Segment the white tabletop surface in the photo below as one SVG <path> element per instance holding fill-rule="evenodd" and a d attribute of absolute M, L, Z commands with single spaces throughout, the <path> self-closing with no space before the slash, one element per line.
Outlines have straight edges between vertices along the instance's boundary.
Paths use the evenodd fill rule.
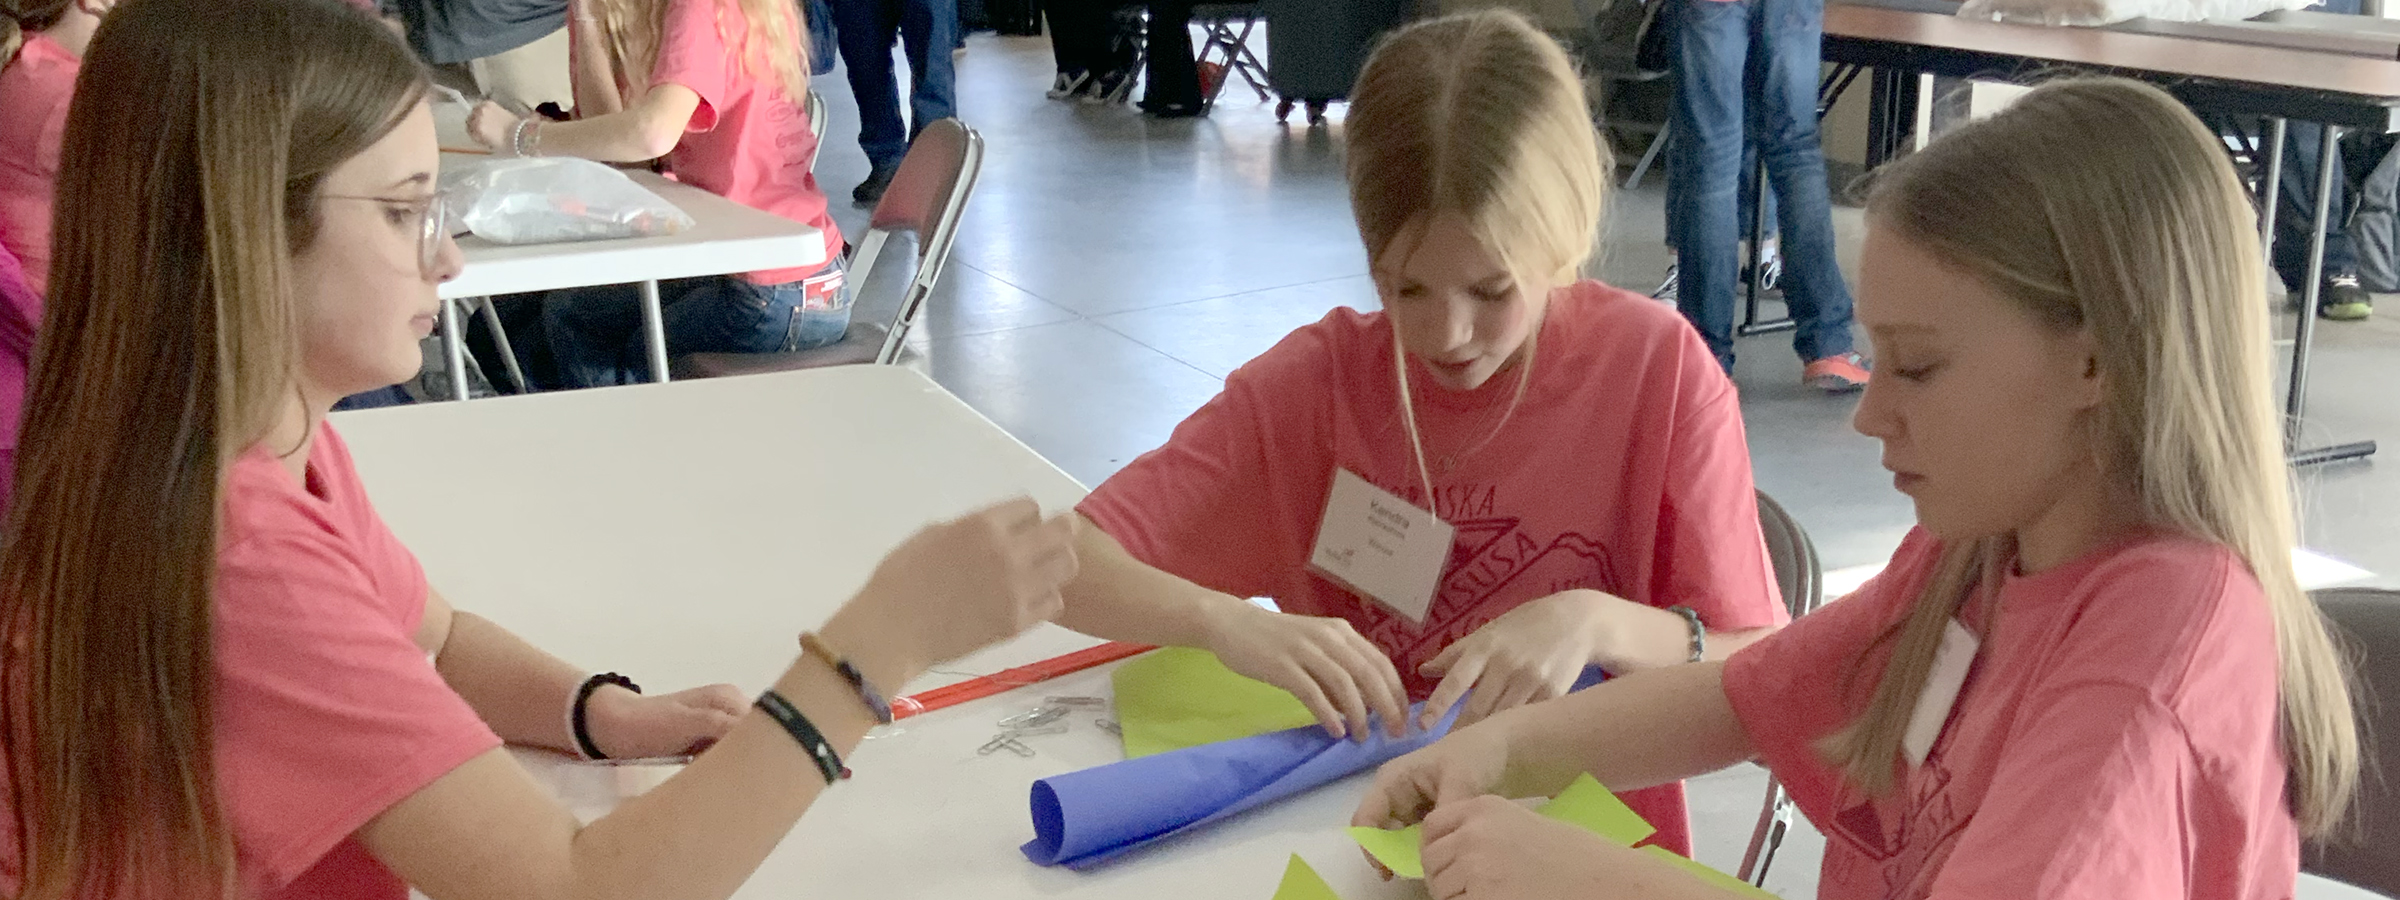
<path fill-rule="evenodd" d="M 818 266 L 827 260 L 824 234 L 815 227 L 752 208 L 645 171 L 631 171 L 631 178 L 692 216 L 696 226 L 682 233 L 662 237 L 504 246 L 467 234 L 457 239 L 467 263 L 461 275 L 438 289 L 443 298 L 462 298 L 767 270 Z M 444 165 L 470 164 L 480 157 L 451 153 L 443 155 Z"/>
<path fill-rule="evenodd" d="M 751 691 L 767 685 L 795 655 L 794 635 L 820 622 L 863 581 L 881 555 L 922 524 L 1021 493 L 1063 511 L 1085 492 L 1072 480 L 924 377 L 900 368 L 859 366 L 745 378 L 706 380 L 345 413 L 335 416 L 380 511 L 449 598 L 582 665 L 623 672 L 658 690 L 726 680 Z M 898 733 L 869 740 L 849 760 L 859 775 L 822 798 L 738 896 L 748 898 L 1270 897 L 1291 853 L 1303 855 L 1347 900 L 1423 897 L 1417 882 L 1378 883 L 1341 829 L 1365 785 L 1361 775 L 1090 873 L 1035 867 L 1015 849 L 1032 836 L 1027 796 L 1031 780 L 1121 759 L 1117 742 L 1079 714 L 1069 734 L 1028 738 L 1038 756 L 977 755 L 999 719 L 1054 695 L 1106 695 L 1107 667 L 902 722 Z M 536 767 L 586 816 L 667 773 L 585 768 L 537 758 Z M 1095 641 L 1048 625 L 1014 642 L 953 664 L 911 691 L 1089 646 Z"/>
<path fill-rule="evenodd" d="M 2295 900 L 2389 900 L 2384 895 L 2338 881 L 2304 873 L 2300 876 Z"/>

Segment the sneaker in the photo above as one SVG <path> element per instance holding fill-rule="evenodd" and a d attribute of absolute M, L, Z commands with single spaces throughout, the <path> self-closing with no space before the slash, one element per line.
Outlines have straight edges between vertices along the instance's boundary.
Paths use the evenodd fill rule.
<path fill-rule="evenodd" d="M 855 188 L 853 194 L 854 203 L 861 208 L 872 208 L 878 203 L 896 175 L 897 166 L 878 166 L 873 169 L 868 177 Z"/>
<path fill-rule="evenodd" d="M 2318 313 L 2324 319 L 2338 321 L 2355 321 L 2369 318 L 2372 313 L 2372 296 L 2362 286 L 2357 275 L 2344 275 L 2328 279 L 2322 288 Z"/>
<path fill-rule="evenodd" d="M 1095 77 L 1082 96 L 1083 102 L 1092 104 L 1123 103 L 1129 99 L 1137 80 L 1138 73 L 1132 69 L 1121 69 L 1103 73 Z"/>
<path fill-rule="evenodd" d="M 1802 383 L 1828 393 L 1848 393 L 1863 389 L 1870 379 L 1871 363 L 1856 351 L 1813 360 L 1805 366 Z"/>
<path fill-rule="evenodd" d="M 1091 78 L 1089 71 L 1058 72 L 1051 89 L 1045 93 L 1048 100 L 1061 100 L 1076 96 L 1085 88 Z"/>

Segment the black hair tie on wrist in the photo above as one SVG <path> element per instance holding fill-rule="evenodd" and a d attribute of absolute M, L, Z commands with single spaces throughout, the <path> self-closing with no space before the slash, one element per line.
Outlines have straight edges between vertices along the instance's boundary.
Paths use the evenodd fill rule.
<path fill-rule="evenodd" d="M 609 759 L 595 743 L 589 731 L 587 710 L 590 697 L 602 686 L 614 684 L 636 694 L 641 694 L 641 688 L 629 678 L 617 673 L 605 672 L 590 676 L 579 687 L 571 706 L 570 719 L 571 733 L 579 751 L 589 760 L 604 760 Z"/>

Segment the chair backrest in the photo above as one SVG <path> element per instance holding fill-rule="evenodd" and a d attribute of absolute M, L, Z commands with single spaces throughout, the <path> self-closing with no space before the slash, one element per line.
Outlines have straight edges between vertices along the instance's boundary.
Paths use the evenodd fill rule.
<path fill-rule="evenodd" d="M 823 147 L 828 114 L 825 102 L 820 94 L 813 89 L 808 91 L 804 105 L 805 116 L 814 142 L 809 161 L 809 169 L 813 172 L 821 155 Z"/>
<path fill-rule="evenodd" d="M 1797 619 L 1815 610 L 1822 602 L 1822 564 L 1813 543 L 1798 522 L 1776 501 L 1762 490 L 1756 496 L 1761 529 L 1780 590 L 1792 618 Z"/>
<path fill-rule="evenodd" d="M 2359 689 L 2355 697 L 2367 752 L 2360 796 L 2352 811 L 2355 834 L 2309 844 L 2303 851 L 2303 867 L 2310 872 L 2389 895 L 2400 896 L 2400 736 L 2390 714 L 2400 710 L 2400 591 L 2362 588 L 2339 588 L 2311 592 L 2356 663 Z"/>
<path fill-rule="evenodd" d="M 869 232 L 859 244 L 851 263 L 850 277 L 853 284 L 864 284 L 891 233 L 911 232 L 917 239 L 917 265 L 876 361 L 886 364 L 896 360 L 908 331 L 946 266 L 963 210 L 973 192 L 984 150 L 982 138 L 974 129 L 955 119 L 943 119 L 930 124 L 916 137 L 871 217 Z"/>

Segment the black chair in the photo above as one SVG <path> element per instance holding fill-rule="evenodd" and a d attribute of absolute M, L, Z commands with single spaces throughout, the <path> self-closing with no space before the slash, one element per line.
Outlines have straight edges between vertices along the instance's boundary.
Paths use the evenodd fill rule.
<path fill-rule="evenodd" d="M 2388 895 L 2400 896 L 2400 821 L 2400 788 L 2392 780 L 2400 778 L 2400 739 L 2374 732 L 2394 707 L 2385 705 L 2389 698 L 2400 697 L 2400 591 L 2363 588 L 2337 588 L 2311 592 L 2336 635 L 2352 652 L 2359 676 L 2354 701 L 2361 721 L 2365 768 L 2359 796 L 2353 809 L 2355 833 L 2310 843 L 2303 848 L 2303 870 Z"/>

